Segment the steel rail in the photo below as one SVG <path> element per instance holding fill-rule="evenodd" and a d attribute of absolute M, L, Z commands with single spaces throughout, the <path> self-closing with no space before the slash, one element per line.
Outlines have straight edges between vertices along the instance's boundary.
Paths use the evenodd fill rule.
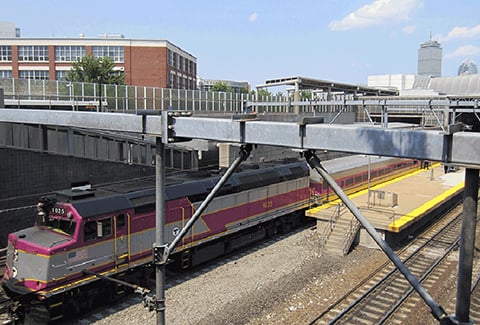
<path fill-rule="evenodd" d="M 451 244 L 445 253 L 433 264 L 430 267 L 419 279 L 420 282 L 423 282 L 429 275 L 433 273 L 433 272 L 450 254 L 458 245 L 460 240 L 460 235 L 455 242 Z M 380 320 L 379 323 L 383 324 L 387 319 L 391 317 L 406 300 L 411 296 L 413 292 L 413 288 L 410 288 L 392 307 Z"/>
<path fill-rule="evenodd" d="M 333 324 L 337 322 L 347 314 L 369 295 L 388 280 L 399 270 L 394 268 L 355 300 L 349 305 L 339 314 L 335 318 L 328 323 Z M 444 231 L 448 228 L 452 227 L 455 222 L 460 222 L 461 213 L 454 218 L 437 233 L 433 237 L 429 239 L 408 256 L 404 261 L 406 263 L 417 256 L 421 250 L 429 245 L 440 236 L 442 236 Z M 414 288 L 409 288 L 412 290 Z"/>

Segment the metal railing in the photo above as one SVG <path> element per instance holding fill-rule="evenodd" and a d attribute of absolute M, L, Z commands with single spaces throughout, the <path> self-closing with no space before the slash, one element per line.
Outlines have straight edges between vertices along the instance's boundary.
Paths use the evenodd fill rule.
<path fill-rule="evenodd" d="M 360 224 L 357 220 L 357 219 L 352 217 L 350 221 L 349 227 L 346 236 L 343 248 L 343 256 L 347 255 L 355 239 L 357 233 L 360 228 Z"/>
<path fill-rule="evenodd" d="M 178 110 L 185 110 L 197 112 L 205 112 L 228 113 L 245 111 L 247 103 L 252 106 L 248 108 L 259 113 L 267 112 L 278 113 L 292 113 L 294 109 L 292 104 L 288 97 L 282 96 L 260 96 L 249 93 L 240 93 L 218 92 L 183 89 L 177 89 L 121 85 L 67 82 L 63 81 L 5 78 L 0 78 L 0 88 L 3 88 L 6 104 L 19 106 L 29 102 L 32 106 L 52 107 L 57 106 L 71 107 L 75 109 L 89 108 L 95 110 L 117 112 L 134 113 L 139 110 L 165 110 L 171 108 Z M 306 100 L 301 107 L 302 112 L 311 112 L 313 107 L 318 104 Z"/>
<path fill-rule="evenodd" d="M 361 96 L 351 99 L 348 94 L 344 94 L 337 99 L 333 100 L 324 97 L 302 98 L 298 101 L 293 101 L 291 97 L 278 95 L 268 96 L 260 96 L 254 93 L 238 93 L 203 91 L 199 90 L 160 88 L 152 87 L 70 82 L 50 80 L 0 78 L 0 88 L 4 90 L 5 103 L 12 106 L 24 104 L 28 101 L 29 107 L 42 106 L 47 108 L 56 106 L 69 107 L 73 109 L 85 109 L 114 112 L 135 113 L 139 110 L 165 110 L 170 109 L 191 111 L 197 113 L 204 113 L 228 114 L 253 111 L 257 113 L 289 113 L 302 114 L 329 113 L 335 115 L 333 121 L 343 112 L 363 113 L 365 121 L 373 123 L 372 118 L 381 119 L 381 124 L 387 126 L 389 119 L 388 115 L 397 116 L 415 116 L 421 120 L 423 126 L 445 127 L 449 120 L 455 122 L 456 116 L 465 112 L 475 112 L 480 103 L 480 98 L 471 96 L 459 98 L 448 96 L 437 96 L 426 98 L 398 97 L 375 97 Z"/>
<path fill-rule="evenodd" d="M 326 243 L 330 235 L 335 227 L 335 225 L 342 212 L 342 207 L 344 210 L 345 206 L 341 203 L 340 203 L 338 204 L 337 204 L 335 209 L 331 214 L 328 221 L 328 225 L 324 228 L 321 237 L 321 249 L 325 248 Z"/>

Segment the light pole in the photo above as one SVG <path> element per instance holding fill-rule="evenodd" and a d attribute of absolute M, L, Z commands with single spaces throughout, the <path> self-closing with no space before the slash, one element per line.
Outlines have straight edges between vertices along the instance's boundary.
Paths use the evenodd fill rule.
<path fill-rule="evenodd" d="M 367 208 L 370 208 L 370 190 L 371 172 L 371 159 L 370 155 L 367 155 L 368 161 L 367 179 Z"/>

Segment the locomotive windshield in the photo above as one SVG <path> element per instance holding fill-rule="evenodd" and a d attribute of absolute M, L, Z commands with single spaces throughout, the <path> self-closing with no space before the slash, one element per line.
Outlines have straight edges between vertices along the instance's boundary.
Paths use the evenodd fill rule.
<path fill-rule="evenodd" d="M 37 226 L 46 228 L 53 231 L 64 234 L 64 235 L 73 236 L 76 228 L 76 223 L 70 212 L 66 212 L 66 208 L 59 206 L 50 207 L 47 209 L 43 206 L 37 206 L 38 213 L 36 223 Z"/>
<path fill-rule="evenodd" d="M 66 235 L 73 236 L 75 231 L 76 226 L 76 222 L 72 219 L 68 219 L 68 220 L 64 218 L 56 216 L 52 217 L 48 216 L 50 217 L 44 218 L 46 219 L 44 224 L 38 223 L 37 224 L 41 226 L 44 226 L 51 230 L 62 233 Z"/>

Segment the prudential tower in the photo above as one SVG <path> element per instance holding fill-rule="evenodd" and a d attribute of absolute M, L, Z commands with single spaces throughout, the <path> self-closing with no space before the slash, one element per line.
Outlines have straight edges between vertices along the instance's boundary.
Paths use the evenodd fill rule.
<path fill-rule="evenodd" d="M 439 42 L 430 39 L 430 40 L 425 42 L 420 45 L 418 52 L 418 59 L 417 74 L 419 75 L 435 77 L 441 77 L 442 57 L 442 49 Z"/>

